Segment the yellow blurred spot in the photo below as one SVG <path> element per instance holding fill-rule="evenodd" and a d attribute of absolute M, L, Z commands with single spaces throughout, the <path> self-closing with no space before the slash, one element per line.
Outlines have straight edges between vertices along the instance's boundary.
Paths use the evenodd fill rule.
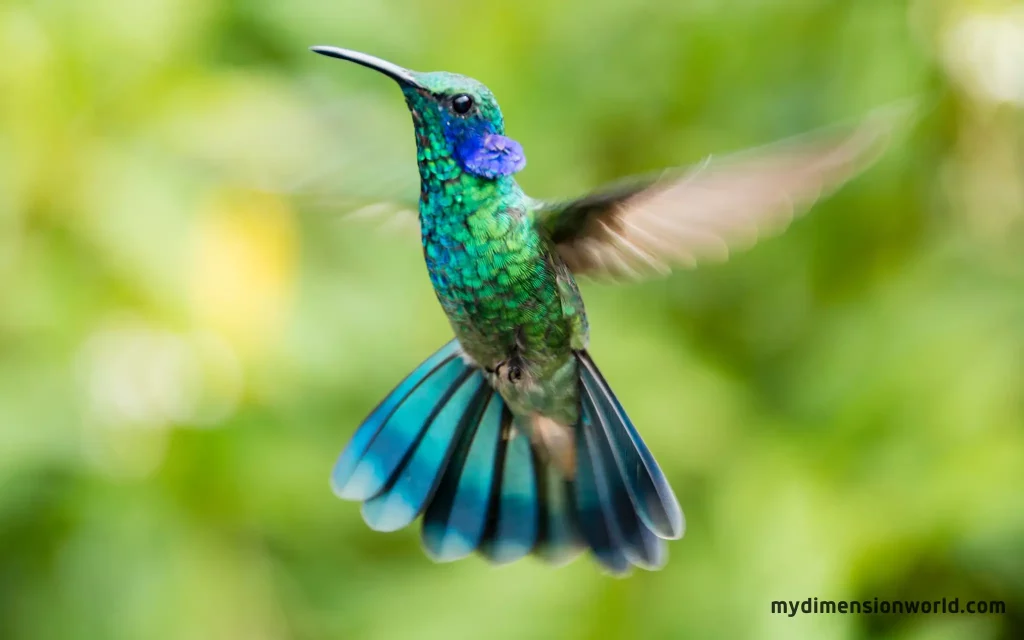
<path fill-rule="evenodd" d="M 286 203 L 275 195 L 248 191 L 223 190 L 213 194 L 203 209 L 196 225 L 196 248 L 190 283 L 194 311 L 200 324 L 222 335 L 241 353 L 260 352 L 275 340 L 290 307 L 295 275 L 297 235 L 294 226 L 294 215 Z"/>

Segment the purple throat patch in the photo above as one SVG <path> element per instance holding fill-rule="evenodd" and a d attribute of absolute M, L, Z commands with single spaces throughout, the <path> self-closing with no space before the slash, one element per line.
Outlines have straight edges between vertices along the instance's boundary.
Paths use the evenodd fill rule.
<path fill-rule="evenodd" d="M 525 156 L 521 145 L 513 139 L 497 134 L 487 134 L 481 137 L 473 136 L 459 147 L 459 156 L 465 169 L 476 175 L 489 178 L 512 175 L 522 170 L 526 164 Z"/>

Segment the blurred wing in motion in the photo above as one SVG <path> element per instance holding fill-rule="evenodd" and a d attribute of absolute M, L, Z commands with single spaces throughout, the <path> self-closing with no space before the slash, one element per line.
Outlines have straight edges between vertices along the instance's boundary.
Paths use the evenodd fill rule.
<path fill-rule="evenodd" d="M 798 214 L 808 209 L 818 198 L 827 195 L 858 174 L 880 156 L 897 125 L 906 119 L 910 109 L 904 105 L 880 109 L 852 128 L 821 131 L 680 170 L 670 170 L 658 178 L 633 179 L 576 200 L 544 204 L 537 212 L 537 223 L 556 244 L 561 256 L 575 273 L 592 276 L 633 277 L 669 272 L 671 266 L 693 267 L 702 259 L 727 259 L 729 251 L 752 246 L 759 237 L 780 232 Z"/>
<path fill-rule="evenodd" d="M 235 181 L 251 188 L 279 195 L 293 204 L 295 209 L 305 215 L 336 218 L 346 222 L 367 222 L 385 230 L 399 229 L 412 238 L 419 237 L 418 220 L 419 178 L 415 162 L 416 154 L 407 112 L 403 104 L 392 106 L 391 96 L 339 98 L 321 88 L 311 87 L 306 89 L 288 130 L 295 134 L 282 140 L 272 126 L 268 132 L 257 128 L 250 134 L 252 146 L 266 147 L 276 143 L 278 152 L 268 161 L 249 164 L 240 172 L 240 163 L 232 161 L 224 169 L 231 172 Z"/>

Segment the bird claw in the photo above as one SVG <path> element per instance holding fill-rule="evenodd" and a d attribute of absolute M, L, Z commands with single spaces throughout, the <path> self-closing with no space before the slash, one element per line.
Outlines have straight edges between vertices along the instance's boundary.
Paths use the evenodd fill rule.
<path fill-rule="evenodd" d="M 484 368 L 487 373 L 499 379 L 504 378 L 511 383 L 516 383 L 523 379 L 523 366 L 518 358 L 511 358 L 499 362 L 492 368 Z"/>

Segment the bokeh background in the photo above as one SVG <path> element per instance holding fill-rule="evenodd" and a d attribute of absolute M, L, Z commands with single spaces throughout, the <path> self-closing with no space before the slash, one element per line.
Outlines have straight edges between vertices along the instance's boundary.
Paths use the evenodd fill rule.
<path fill-rule="evenodd" d="M 8 0 L 0 6 L 0 633 L 5 640 L 524 638 L 886 638 L 942 640 L 1024 638 L 1024 5 L 998 0 L 779 0 L 424 2 L 337 0 Z M 417 528 L 386 536 L 366 529 L 356 505 L 335 500 L 328 487 L 329 468 L 360 420 L 401 377 L 451 335 L 426 278 L 415 231 L 399 221 L 365 225 L 344 215 L 356 204 L 415 190 L 411 126 L 398 90 L 382 76 L 306 52 L 311 43 L 364 49 L 416 69 L 458 70 L 490 84 L 531 161 L 520 182 L 537 197 L 573 195 L 612 179 L 758 144 L 862 115 L 875 106 L 916 95 L 924 108 L 882 162 L 781 235 L 723 264 L 631 287 L 584 284 L 593 327 L 592 352 L 669 475 L 690 524 L 663 571 L 618 580 L 604 576 L 588 558 L 554 571 L 531 558 L 498 570 L 477 559 L 435 566 L 420 552 Z M 1008 603 L 1003 616 L 770 615 L 771 600 L 994 598 Z"/>

